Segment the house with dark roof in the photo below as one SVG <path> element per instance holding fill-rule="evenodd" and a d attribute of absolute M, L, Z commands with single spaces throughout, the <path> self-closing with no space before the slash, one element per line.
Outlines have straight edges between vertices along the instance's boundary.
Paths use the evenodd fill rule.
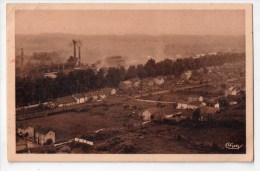
<path fill-rule="evenodd" d="M 42 145 L 49 144 L 54 144 L 55 142 L 55 132 L 47 128 L 45 128 L 38 127 L 36 128 L 35 129 L 34 140 L 37 144 L 38 143 Z"/>

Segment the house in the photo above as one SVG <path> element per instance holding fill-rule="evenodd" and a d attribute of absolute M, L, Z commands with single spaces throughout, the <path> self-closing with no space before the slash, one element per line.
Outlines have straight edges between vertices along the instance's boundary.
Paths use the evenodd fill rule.
<path fill-rule="evenodd" d="M 160 108 L 152 107 L 154 108 L 150 108 L 144 111 L 141 116 L 142 116 L 143 120 L 144 121 L 157 120 L 161 120 L 165 118 L 165 116 L 164 112 L 162 112 Z"/>
<path fill-rule="evenodd" d="M 192 75 L 192 71 L 190 70 L 187 71 L 183 73 L 182 73 L 180 77 L 185 80 L 189 80 Z"/>
<path fill-rule="evenodd" d="M 56 102 L 57 102 L 58 107 L 66 107 L 70 106 L 75 105 L 77 101 L 71 96 L 67 96 L 65 97 L 57 98 Z"/>
<path fill-rule="evenodd" d="M 143 115 L 141 115 L 144 121 L 149 121 L 153 119 L 153 115 L 157 112 L 158 112 L 158 108 L 150 108 L 146 110 L 141 114 Z"/>
<path fill-rule="evenodd" d="M 54 109 L 56 107 L 55 103 L 51 102 L 46 102 L 42 104 L 45 105 L 43 106 L 49 109 Z"/>
<path fill-rule="evenodd" d="M 27 127 L 25 131 L 26 131 L 27 135 L 28 135 L 27 138 L 32 139 L 34 139 L 34 127 L 28 126 L 30 127 Z"/>
<path fill-rule="evenodd" d="M 188 102 L 184 101 L 179 101 L 177 104 L 176 110 L 177 109 L 187 109 L 188 107 Z"/>
<path fill-rule="evenodd" d="M 112 89 L 110 94 L 113 95 L 117 94 L 116 93 L 116 89 Z"/>
<path fill-rule="evenodd" d="M 77 142 L 90 145 L 92 146 L 95 144 L 91 141 L 89 141 L 85 139 L 78 138 L 74 138 L 74 141 Z"/>
<path fill-rule="evenodd" d="M 185 102 L 187 101 L 181 101 L 179 102 L 178 103 L 176 109 L 191 109 L 193 110 L 198 108 L 202 106 L 203 106 L 207 105 L 203 102 L 199 101 Z"/>
<path fill-rule="evenodd" d="M 56 143 L 55 142 L 55 132 L 54 132 L 49 129 L 43 128 L 38 128 L 40 127 L 36 128 L 35 129 L 35 133 L 34 140 L 37 144 L 38 143 L 42 145 L 47 145 Z"/>
<path fill-rule="evenodd" d="M 26 134 L 26 128 L 24 126 L 20 125 L 17 130 L 18 135 L 20 135 L 21 136 Z"/>
<path fill-rule="evenodd" d="M 101 100 L 104 100 L 106 97 L 106 95 L 104 94 L 102 94 L 99 96 Z"/>
<path fill-rule="evenodd" d="M 34 128 L 30 126 L 29 127 L 25 127 L 22 125 L 20 125 L 17 130 L 17 133 L 21 136 L 25 136 L 30 139 L 33 139 L 34 137 Z"/>
<path fill-rule="evenodd" d="M 189 98 L 188 96 L 188 101 L 191 102 L 198 101 L 202 102 L 203 101 L 203 97 L 201 96 L 190 96 Z"/>
<path fill-rule="evenodd" d="M 154 84 L 159 85 L 163 84 L 165 82 L 163 78 L 162 77 L 158 78 L 160 77 L 156 78 L 154 78 L 153 81 Z"/>
<path fill-rule="evenodd" d="M 93 95 L 92 98 L 93 101 L 97 101 L 98 100 L 98 96 L 97 95 Z"/>
<path fill-rule="evenodd" d="M 83 94 L 77 94 L 72 96 L 76 101 L 77 104 L 80 104 L 88 101 L 88 99 L 87 95 Z"/>
<path fill-rule="evenodd" d="M 236 96 L 238 92 L 236 89 L 232 89 L 232 90 L 229 89 L 225 91 L 225 97 L 232 95 L 230 96 Z"/>
<path fill-rule="evenodd" d="M 128 89 L 132 87 L 132 82 L 127 80 L 127 81 L 120 82 L 119 85 L 119 89 L 124 90 Z"/>
<path fill-rule="evenodd" d="M 229 104 L 230 106 L 238 104 L 238 102 L 236 101 L 233 101 L 229 102 Z"/>
<path fill-rule="evenodd" d="M 131 81 L 133 83 L 133 87 L 139 87 L 141 83 L 140 79 L 138 78 L 133 78 L 128 81 Z"/>
<path fill-rule="evenodd" d="M 188 102 L 187 109 L 191 109 L 194 110 L 201 107 L 202 106 L 206 106 L 206 103 L 199 101 L 193 101 L 189 103 Z"/>
<path fill-rule="evenodd" d="M 146 78 L 141 81 L 141 86 L 145 88 L 146 87 L 153 86 L 154 85 L 153 81 L 149 78 Z"/>
<path fill-rule="evenodd" d="M 200 108 L 200 116 L 201 114 L 200 120 L 203 121 L 207 121 L 215 118 L 215 115 L 216 113 L 219 109 L 213 107 L 203 106 Z"/>
<path fill-rule="evenodd" d="M 44 76 L 45 78 L 49 77 L 47 78 L 52 78 L 53 79 L 57 78 L 57 72 L 52 72 L 48 73 L 45 73 Z"/>
<path fill-rule="evenodd" d="M 179 122 L 186 119 L 192 119 L 192 112 L 186 111 L 182 111 L 184 112 L 178 112 L 170 115 L 166 115 L 165 114 L 164 119 L 169 120 L 173 120 L 177 122 Z"/>

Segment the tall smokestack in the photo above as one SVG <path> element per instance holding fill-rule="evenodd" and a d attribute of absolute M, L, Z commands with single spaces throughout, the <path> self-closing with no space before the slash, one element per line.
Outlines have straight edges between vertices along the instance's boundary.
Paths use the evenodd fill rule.
<path fill-rule="evenodd" d="M 78 46 L 78 59 L 79 57 L 78 61 L 79 59 L 78 64 L 80 67 L 81 63 L 81 55 L 80 46 Z"/>
<path fill-rule="evenodd" d="M 76 41 L 75 40 L 71 40 L 73 41 L 74 51 L 74 58 L 76 58 Z"/>
<path fill-rule="evenodd" d="M 24 67 L 24 52 L 22 47 L 21 49 L 21 68 L 23 71 Z"/>

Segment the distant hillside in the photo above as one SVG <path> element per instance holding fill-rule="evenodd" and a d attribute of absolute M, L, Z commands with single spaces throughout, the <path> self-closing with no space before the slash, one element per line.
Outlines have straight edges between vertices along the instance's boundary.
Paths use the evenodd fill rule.
<path fill-rule="evenodd" d="M 80 39 L 82 43 L 81 50 L 81 57 L 83 62 L 91 64 L 97 61 L 104 61 L 109 56 L 124 56 L 126 60 L 126 64 L 132 64 L 143 63 L 147 61 L 147 59 L 152 57 L 158 61 L 166 58 L 187 57 L 197 54 L 208 53 L 220 51 L 228 51 L 245 52 L 245 36 L 219 36 L 207 35 L 203 36 L 197 35 L 160 35 L 156 36 L 142 35 L 83 35 L 61 34 L 40 34 L 38 35 L 16 35 L 16 55 L 19 55 L 21 48 L 24 48 L 25 56 L 30 55 L 34 52 L 48 52 L 57 51 L 61 53 L 62 59 L 66 60 L 69 56 L 73 55 L 72 39 Z"/>

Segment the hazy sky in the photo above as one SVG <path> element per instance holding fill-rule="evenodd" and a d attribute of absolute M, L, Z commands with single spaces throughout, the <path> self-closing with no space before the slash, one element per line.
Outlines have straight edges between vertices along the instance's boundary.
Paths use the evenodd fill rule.
<path fill-rule="evenodd" d="M 243 10 L 165 10 L 81 10 L 83 11 L 75 10 L 66 10 L 43 11 L 28 10 L 26 11 L 16 11 L 16 34 L 27 34 L 50 33 L 61 33 L 84 34 L 90 35 L 97 34 L 147 34 L 151 35 L 160 34 L 216 34 L 225 35 L 229 34 L 236 35 L 240 35 L 245 33 L 245 14 Z"/>

